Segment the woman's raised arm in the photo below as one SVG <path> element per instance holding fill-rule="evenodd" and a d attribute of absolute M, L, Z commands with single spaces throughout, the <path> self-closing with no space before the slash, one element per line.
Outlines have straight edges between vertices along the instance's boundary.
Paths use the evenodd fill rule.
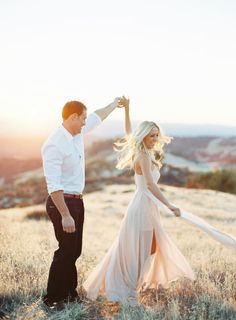
<path fill-rule="evenodd" d="M 124 96 L 123 95 L 120 99 L 120 106 L 121 104 L 124 108 L 125 110 L 125 131 L 126 135 L 130 135 L 132 131 L 131 123 L 130 119 L 129 108 L 130 99 L 128 99 Z"/>

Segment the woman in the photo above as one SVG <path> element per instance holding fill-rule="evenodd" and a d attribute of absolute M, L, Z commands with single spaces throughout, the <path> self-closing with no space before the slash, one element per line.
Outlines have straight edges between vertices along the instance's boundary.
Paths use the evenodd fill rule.
<path fill-rule="evenodd" d="M 97 265 L 83 285 L 87 293 L 87 297 L 93 300 L 97 298 L 99 293 L 106 295 L 107 299 L 111 301 L 128 302 L 132 305 L 138 304 L 138 293 L 141 289 L 162 287 L 167 288 L 170 282 L 182 277 L 186 277 L 193 280 L 194 276 L 192 269 L 182 254 L 169 237 L 163 228 L 160 217 L 160 208 L 173 213 L 177 216 L 185 219 L 196 225 L 219 241 L 236 249 L 236 239 L 220 232 L 199 218 L 181 210 L 169 202 L 160 190 L 157 184 L 160 174 L 161 161 L 163 156 L 163 145 L 170 142 L 171 138 L 163 135 L 159 127 L 156 123 L 149 121 L 142 122 L 132 135 L 129 116 L 129 100 L 123 97 L 122 102 L 125 108 L 125 116 L 126 139 L 122 142 L 116 143 L 116 149 L 119 153 L 117 168 L 133 168 L 136 186 L 136 190 L 129 204 L 121 225 L 119 233 L 111 247 L 101 262 Z"/>

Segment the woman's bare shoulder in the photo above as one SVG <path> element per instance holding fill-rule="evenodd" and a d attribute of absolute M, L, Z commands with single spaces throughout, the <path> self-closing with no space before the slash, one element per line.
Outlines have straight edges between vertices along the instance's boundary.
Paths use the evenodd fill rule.
<path fill-rule="evenodd" d="M 142 151 L 140 151 L 134 155 L 134 163 L 138 163 L 142 161 L 149 161 L 149 159 L 148 155 L 144 152 Z"/>

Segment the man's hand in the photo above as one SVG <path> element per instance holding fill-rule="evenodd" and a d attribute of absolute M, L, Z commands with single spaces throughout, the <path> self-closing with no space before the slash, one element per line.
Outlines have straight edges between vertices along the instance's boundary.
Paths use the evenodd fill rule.
<path fill-rule="evenodd" d="M 176 215 L 174 216 L 180 217 L 181 216 L 181 212 L 180 209 L 172 205 L 169 205 L 168 208 Z"/>
<path fill-rule="evenodd" d="M 66 233 L 71 233 L 75 232 L 76 228 L 75 230 L 75 223 L 73 217 L 71 215 L 67 215 L 62 217 L 62 223 L 63 231 L 68 232 Z"/>
<path fill-rule="evenodd" d="M 73 218 L 70 213 L 68 208 L 65 202 L 64 196 L 62 190 L 58 190 L 50 194 L 51 197 L 55 205 L 60 213 L 62 217 L 62 223 L 63 231 L 68 232 L 66 233 L 71 233 L 75 232 L 75 223 Z"/>
<path fill-rule="evenodd" d="M 116 97 L 112 103 L 112 105 L 116 108 L 121 106 L 118 104 L 120 104 L 120 100 L 121 98 L 120 97 Z"/>

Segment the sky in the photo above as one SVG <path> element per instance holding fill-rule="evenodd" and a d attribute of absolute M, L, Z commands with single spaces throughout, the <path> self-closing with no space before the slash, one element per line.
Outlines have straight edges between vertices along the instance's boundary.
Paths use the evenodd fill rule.
<path fill-rule="evenodd" d="M 0 0 L 0 127 L 15 133 L 33 134 L 46 131 L 61 121 L 61 110 L 66 101 L 79 100 L 86 104 L 89 112 L 108 105 L 114 98 L 123 94 L 130 97 L 131 120 L 154 120 L 160 123 L 215 124 L 236 126 L 236 2 L 227 0 L 86 0 Z M 124 111 L 117 108 L 108 119 L 117 120 L 123 119 Z"/>

